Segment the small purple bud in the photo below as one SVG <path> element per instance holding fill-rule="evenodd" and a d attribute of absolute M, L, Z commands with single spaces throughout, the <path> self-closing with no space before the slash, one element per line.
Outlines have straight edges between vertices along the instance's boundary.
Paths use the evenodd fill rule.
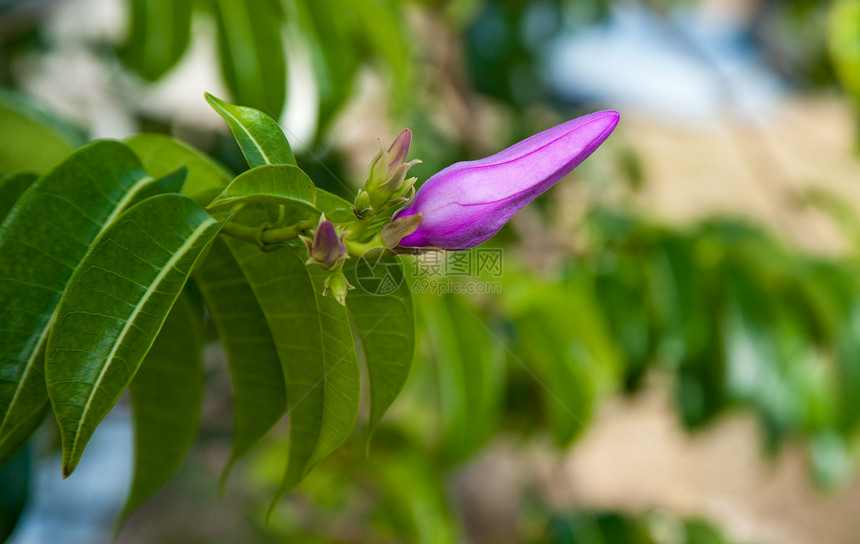
<path fill-rule="evenodd" d="M 317 264 L 327 269 L 332 269 L 336 267 L 346 258 L 347 252 L 342 239 L 342 235 L 338 235 L 337 231 L 332 223 L 323 219 L 319 224 L 312 241 L 303 237 L 308 250 L 308 259 L 307 264 Z"/>
<path fill-rule="evenodd" d="M 480 160 L 456 163 L 435 174 L 420 187 L 412 204 L 402 211 L 398 218 L 422 213 L 423 219 L 415 231 L 401 240 L 400 245 L 406 247 L 419 247 L 432 246 L 450 250 L 468 249 L 491 237 L 519 210 L 562 178 L 589 156 L 607 139 L 619 121 L 619 114 L 614 111 L 602 111 L 574 119 L 526 139 L 494 155 Z"/>

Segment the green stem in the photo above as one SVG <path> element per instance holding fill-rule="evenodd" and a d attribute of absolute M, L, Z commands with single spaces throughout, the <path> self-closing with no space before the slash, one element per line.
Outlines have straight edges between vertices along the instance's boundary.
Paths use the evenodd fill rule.
<path fill-rule="evenodd" d="M 267 245 L 272 245 L 293 239 L 302 234 L 308 232 L 308 225 L 304 223 L 277 228 L 267 228 L 263 225 L 256 227 L 247 226 L 232 222 L 228 222 L 222 229 L 223 233 L 239 239 L 251 242 L 260 246 Z"/>
<path fill-rule="evenodd" d="M 364 254 L 368 251 L 376 249 L 382 251 L 386 251 L 381 239 L 381 235 L 377 234 L 367 242 L 362 243 L 356 240 L 351 239 L 348 237 L 344 240 L 348 253 L 352 256 L 357 257 Z"/>

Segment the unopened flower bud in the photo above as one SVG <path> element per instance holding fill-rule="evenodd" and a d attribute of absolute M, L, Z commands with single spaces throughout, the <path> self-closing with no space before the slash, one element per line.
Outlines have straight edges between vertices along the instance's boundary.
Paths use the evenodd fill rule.
<path fill-rule="evenodd" d="M 372 211 L 372 208 L 369 195 L 364 189 L 360 189 L 354 201 L 353 211 L 358 219 L 362 219 L 370 215 Z"/>
<path fill-rule="evenodd" d="M 328 269 L 333 269 L 340 265 L 347 256 L 347 252 L 343 239 L 343 234 L 339 235 L 332 223 L 328 221 L 322 216 L 313 239 L 313 240 L 303 236 L 302 239 L 305 243 L 308 251 L 308 259 L 305 264 L 316 264 Z"/>
<path fill-rule="evenodd" d="M 337 271 L 326 279 L 324 285 L 323 295 L 331 295 L 342 305 L 346 305 L 346 297 L 349 289 L 350 290 L 355 288 L 351 285 L 350 285 L 341 271 Z"/>
<path fill-rule="evenodd" d="M 372 162 L 367 180 L 365 184 L 365 189 L 369 196 L 370 205 L 374 211 L 379 212 L 394 193 L 401 189 L 406 178 L 406 174 L 409 168 L 420 161 L 414 160 L 406 163 L 406 159 L 411 141 L 411 133 L 410 129 L 404 129 L 386 151 L 380 144 L 380 150 Z"/>
<path fill-rule="evenodd" d="M 451 250 L 468 249 L 491 237 L 519 210 L 570 172 L 597 149 L 610 135 L 619 121 L 619 114 L 614 111 L 603 111 L 580 117 L 530 137 L 492 156 L 476 161 L 457 163 L 435 174 L 420 187 L 412 204 L 399 213 L 395 221 L 419 214 L 423 217 L 416 230 L 399 241 L 401 245 L 407 247 L 425 247 L 430 246 Z"/>

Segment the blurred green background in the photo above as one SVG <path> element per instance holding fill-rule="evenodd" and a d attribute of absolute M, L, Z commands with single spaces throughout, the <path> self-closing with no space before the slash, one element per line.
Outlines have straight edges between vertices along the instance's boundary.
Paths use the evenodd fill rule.
<path fill-rule="evenodd" d="M 502 250 L 501 270 L 454 276 L 443 261 L 441 276 L 413 261 L 419 341 L 412 377 L 366 453 L 360 431 L 282 502 L 267 525 L 264 512 L 281 476 L 284 430 L 234 469 L 221 495 L 217 483 L 230 451 L 229 381 L 220 346 L 208 347 L 207 390 L 200 439 L 176 478 L 119 530 L 117 542 L 558 543 L 594 544 L 853 543 L 860 528 L 860 486 L 854 483 L 860 420 L 860 224 L 860 178 L 855 131 L 860 87 L 860 2 L 853 0 L 454 0 L 0 0 L 0 171 L 44 170 L 89 138 L 124 138 L 141 131 L 169 134 L 203 150 L 237 173 L 245 164 L 221 120 L 202 99 L 204 91 L 265 111 L 280 121 L 303 167 L 319 186 L 349 197 L 361 183 L 380 139 L 387 145 L 404 126 L 412 129 L 418 183 L 452 162 L 483 157 L 549 126 L 589 111 L 617 108 L 623 116 L 617 132 L 595 155 L 482 247 Z M 127 411 L 122 404 L 93 441 L 90 463 L 64 483 L 56 469 L 56 439 L 47 428 L 35 445 L 0 470 L 0 535 L 19 543 L 106 541 L 127 487 L 131 453 Z M 432 293 L 430 279 L 440 285 L 474 294 Z"/>

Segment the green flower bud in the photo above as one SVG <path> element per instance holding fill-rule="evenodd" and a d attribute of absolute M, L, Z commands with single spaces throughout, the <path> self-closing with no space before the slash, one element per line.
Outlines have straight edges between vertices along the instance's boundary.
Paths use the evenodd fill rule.
<path fill-rule="evenodd" d="M 372 208 L 369 194 L 364 189 L 360 189 L 355 199 L 353 208 L 352 208 L 357 218 L 362 219 L 369 216 L 372 212 Z"/>
<path fill-rule="evenodd" d="M 403 187 L 409 167 L 421 161 L 414 160 L 406 163 L 406 159 L 411 141 L 411 133 L 410 129 L 404 129 L 398 136 L 386 152 L 380 143 L 380 150 L 370 165 L 370 171 L 364 188 L 369 197 L 370 206 L 377 213 L 386 207 L 385 205 L 394 193 L 398 192 Z"/>
<path fill-rule="evenodd" d="M 337 271 L 325 280 L 324 285 L 323 295 L 332 295 L 340 304 L 345 305 L 346 298 L 348 291 L 354 289 L 348 282 L 342 271 Z"/>

